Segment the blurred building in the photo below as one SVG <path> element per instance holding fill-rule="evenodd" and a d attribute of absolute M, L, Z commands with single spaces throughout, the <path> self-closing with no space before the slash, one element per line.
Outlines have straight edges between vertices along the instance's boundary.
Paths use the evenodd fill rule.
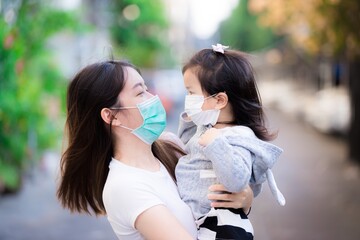
<path fill-rule="evenodd" d="M 193 41 L 189 26 L 190 24 L 190 9 L 188 1 L 168 0 L 163 0 L 165 4 L 170 27 L 169 30 L 168 35 L 171 48 L 171 55 L 175 58 L 177 62 L 181 63 L 186 56 L 188 52 L 192 50 L 192 43 Z"/>
<path fill-rule="evenodd" d="M 307 60 L 301 54 L 294 49 L 288 47 L 284 48 L 281 47 L 259 52 L 252 58 L 254 67 L 256 71 L 261 94 L 264 104 L 278 109 L 283 112 L 303 121 L 321 132 L 328 133 L 333 133 L 343 135 L 347 134 L 349 127 L 351 114 L 350 101 L 346 71 L 343 66 L 333 63 L 326 59 Z"/>
<path fill-rule="evenodd" d="M 109 0 L 67 0 L 63 1 L 53 1 L 53 5 L 59 8 L 73 11 L 78 14 L 85 27 L 92 29 L 90 30 L 85 29 L 78 33 L 62 32 L 53 37 L 49 42 L 49 46 L 54 49 L 55 57 L 59 63 L 59 67 L 67 78 L 71 78 L 75 72 L 76 72 L 82 67 L 93 62 L 109 58 L 112 53 L 112 47 L 110 37 L 108 31 L 109 14 L 107 6 L 109 4 Z"/>

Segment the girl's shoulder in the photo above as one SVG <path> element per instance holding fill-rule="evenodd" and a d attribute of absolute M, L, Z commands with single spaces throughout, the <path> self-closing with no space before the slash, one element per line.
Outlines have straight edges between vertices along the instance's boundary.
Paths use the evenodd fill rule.
<path fill-rule="evenodd" d="M 180 147 L 180 148 L 185 149 L 185 147 L 183 143 L 177 135 L 171 132 L 165 131 L 160 135 L 159 139 L 162 140 L 171 142 L 175 144 Z"/>
<path fill-rule="evenodd" d="M 251 128 L 245 126 L 239 125 L 236 126 L 228 127 L 221 129 L 222 130 L 224 135 L 229 136 L 250 137 L 248 138 L 256 137 L 254 133 Z"/>

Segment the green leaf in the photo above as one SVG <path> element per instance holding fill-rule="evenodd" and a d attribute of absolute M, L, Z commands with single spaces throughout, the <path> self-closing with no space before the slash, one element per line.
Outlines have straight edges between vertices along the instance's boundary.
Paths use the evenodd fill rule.
<path fill-rule="evenodd" d="M 14 190 L 18 188 L 20 184 L 20 174 L 17 168 L 16 167 L 9 164 L 5 164 L 0 158 L 0 182 L 3 182 L 7 188 L 12 189 Z"/>

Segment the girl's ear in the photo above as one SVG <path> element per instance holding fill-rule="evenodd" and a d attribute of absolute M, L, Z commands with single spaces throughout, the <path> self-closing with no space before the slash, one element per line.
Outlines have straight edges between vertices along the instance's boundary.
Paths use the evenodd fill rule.
<path fill-rule="evenodd" d="M 216 104 L 215 109 L 219 109 L 220 110 L 226 107 L 228 102 L 228 97 L 226 93 L 225 92 L 221 92 L 219 93 L 214 97 L 217 99 L 217 100 Z"/>
<path fill-rule="evenodd" d="M 103 108 L 101 111 L 101 116 L 103 120 L 105 123 L 110 125 L 110 123 L 113 125 L 117 125 L 121 124 L 121 123 L 118 118 L 114 115 L 113 111 L 107 108 Z"/>

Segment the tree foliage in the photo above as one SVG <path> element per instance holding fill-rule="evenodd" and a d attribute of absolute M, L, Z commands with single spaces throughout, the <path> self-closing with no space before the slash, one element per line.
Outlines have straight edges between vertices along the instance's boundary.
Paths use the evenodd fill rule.
<path fill-rule="evenodd" d="M 248 6 L 248 0 L 240 0 L 238 6 L 234 9 L 230 18 L 223 22 L 220 27 L 220 37 L 221 41 L 225 44 L 229 44 L 231 47 L 239 49 L 243 51 L 252 51 L 261 49 L 267 47 L 271 45 L 281 37 L 274 34 L 272 29 L 268 27 L 261 26 L 258 22 L 258 16 L 249 11 Z"/>
<path fill-rule="evenodd" d="M 356 0 L 349 0 L 345 1 L 337 0 L 310 0 L 306 1 L 298 0 L 274 0 L 270 1 L 264 0 L 250 0 L 249 7 L 253 13 L 261 14 L 260 21 L 262 25 L 274 28 L 279 32 L 287 35 L 291 38 L 295 45 L 300 47 L 312 54 L 316 55 L 321 54 L 329 56 L 343 56 L 351 58 L 360 55 L 360 2 Z"/>
<path fill-rule="evenodd" d="M 23 0 L 17 9 L 13 9 L 16 18 L 11 22 L 6 21 L 6 13 L 0 16 L 0 143 L 0 188 L 2 184 L 8 189 L 17 189 L 20 184 L 21 175 L 24 169 L 30 165 L 33 160 L 37 158 L 42 150 L 55 146 L 61 138 L 62 128 L 59 124 L 59 120 L 52 112 L 58 107 L 58 103 L 65 93 L 66 83 L 58 71 L 55 63 L 51 61 L 50 50 L 46 48 L 46 40 L 52 35 L 67 26 L 74 26 L 75 22 L 69 13 L 50 9 L 40 4 L 41 1 L 29 1 Z"/>
<path fill-rule="evenodd" d="M 150 1 L 144 0 L 125 0 L 119 1 L 113 0 L 111 6 L 111 10 L 113 13 L 111 28 L 111 35 L 120 51 L 120 55 L 124 55 L 128 58 L 135 64 L 142 67 L 155 67 L 158 61 L 158 53 L 166 51 L 167 41 L 165 31 L 168 26 L 163 3 L 161 0 L 154 0 Z"/>

